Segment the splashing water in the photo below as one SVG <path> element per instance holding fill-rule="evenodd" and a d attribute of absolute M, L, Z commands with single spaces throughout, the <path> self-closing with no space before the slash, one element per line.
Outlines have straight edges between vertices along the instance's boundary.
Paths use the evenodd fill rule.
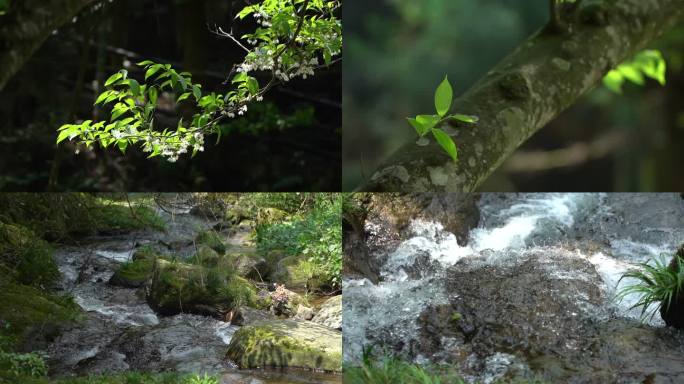
<path fill-rule="evenodd" d="M 632 282 L 624 279 L 617 285 L 621 275 L 640 262 L 644 262 L 663 253 L 671 254 L 684 240 L 684 219 L 669 220 L 675 225 L 662 226 L 638 211 L 653 209 L 649 204 L 631 203 L 632 196 L 617 194 L 544 194 L 502 195 L 484 194 L 478 204 L 481 216 L 479 227 L 470 231 L 468 245 L 459 245 L 454 234 L 445 231 L 440 223 L 423 220 L 413 220 L 409 226 L 409 237 L 390 252 L 380 270 L 381 282 L 376 285 L 365 279 L 345 279 L 343 305 L 344 359 L 349 362 L 358 360 L 365 345 L 383 345 L 403 350 L 419 339 L 416 319 L 427 306 L 447 303 L 450 295 L 445 290 L 443 282 L 447 268 L 466 258 L 482 263 L 500 265 L 515 264 L 522 254 L 536 250 L 564 252 L 569 257 L 582 258 L 593 264 L 601 280 L 595 282 L 606 293 L 605 310 L 592 312 L 605 314 L 606 310 L 615 316 L 636 319 L 641 310 L 629 308 L 639 299 L 631 295 L 618 303 L 613 299 L 617 290 Z M 548 264 L 543 268 L 555 278 L 589 279 L 588 275 L 563 276 L 568 271 L 554 271 L 554 264 Z M 667 206 L 680 203 L 675 196 L 668 196 L 652 203 Z M 649 325 L 662 326 L 662 320 L 656 315 Z M 573 248 L 578 244 L 599 248 L 587 251 L 584 247 Z M 676 211 L 664 209 L 675 216 Z M 374 224 L 368 222 L 369 232 Z M 417 267 L 423 273 L 415 273 Z"/>

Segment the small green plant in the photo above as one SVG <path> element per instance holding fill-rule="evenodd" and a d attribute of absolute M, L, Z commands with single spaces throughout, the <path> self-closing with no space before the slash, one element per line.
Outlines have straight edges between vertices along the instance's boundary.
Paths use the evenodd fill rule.
<path fill-rule="evenodd" d="M 666 63 L 661 52 L 657 50 L 644 50 L 636 55 L 633 59 L 625 62 L 607 73 L 603 80 L 603 84 L 609 89 L 617 94 L 621 94 L 623 84 L 628 81 L 638 85 L 645 85 L 645 76 L 655 80 L 662 85 L 666 85 Z"/>
<path fill-rule="evenodd" d="M 671 268 L 665 255 L 661 255 L 660 258 L 656 258 L 652 259 L 652 264 L 648 262 L 644 263 L 640 263 L 638 269 L 631 270 L 622 275 L 619 281 L 626 278 L 632 278 L 638 281 L 636 283 L 625 287 L 619 290 L 616 296 L 616 300 L 621 301 L 627 296 L 632 294 L 636 294 L 640 296 L 639 301 L 630 308 L 641 308 L 641 320 L 651 319 L 660 308 L 664 306 L 665 310 L 668 310 L 673 299 L 679 295 L 684 285 L 684 260 L 678 255 L 675 256 L 675 266 Z M 648 311 L 651 304 L 659 303 L 650 311 Z"/>
<path fill-rule="evenodd" d="M 353 366 L 345 367 L 344 384 L 388 384 L 395 383 L 418 384 L 461 384 L 466 383 L 460 378 L 451 374 L 440 374 L 433 372 L 428 368 L 415 364 L 404 361 L 394 356 L 385 355 L 383 358 L 375 358 L 372 353 L 372 348 L 364 348 L 362 360 L 360 366 Z"/>
<path fill-rule="evenodd" d="M 195 375 L 190 377 L 188 381 L 187 380 L 187 384 L 218 384 L 218 379 L 215 377 L 204 374 L 203 376 Z"/>
<path fill-rule="evenodd" d="M 9 353 L 0 351 L 0 367 L 9 371 L 13 375 L 18 377 L 20 376 L 41 377 L 47 375 L 47 365 L 44 360 L 43 356 L 37 353 L 25 353 L 27 354 Z"/>
<path fill-rule="evenodd" d="M 457 148 L 451 136 L 439 126 L 450 120 L 454 120 L 471 124 L 478 122 L 478 117 L 461 114 L 455 114 L 447 115 L 452 106 L 453 92 L 447 76 L 436 89 L 435 96 L 435 106 L 437 114 L 433 115 L 418 115 L 414 118 L 407 118 L 410 125 L 414 127 L 417 133 L 420 138 L 418 142 L 419 145 L 425 145 L 429 142 L 426 136 L 431 132 L 435 139 L 453 160 L 457 161 L 458 155 Z"/>

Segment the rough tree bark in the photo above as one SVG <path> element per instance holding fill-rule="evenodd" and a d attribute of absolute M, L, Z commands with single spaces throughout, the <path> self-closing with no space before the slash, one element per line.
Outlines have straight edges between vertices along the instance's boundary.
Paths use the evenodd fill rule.
<path fill-rule="evenodd" d="M 459 151 L 459 162 L 453 162 L 433 139 L 430 145 L 421 147 L 413 141 L 404 145 L 383 164 L 359 190 L 374 191 L 474 191 L 512 153 L 533 134 L 543 127 L 598 83 L 607 71 L 632 56 L 665 31 L 684 19 L 684 0 L 606 0 L 590 2 L 583 6 L 577 22 L 570 34 L 557 34 L 542 30 L 523 43 L 455 102 L 457 112 L 479 116 L 480 120 L 476 126 L 453 125 L 457 131 L 454 138 Z"/>
<path fill-rule="evenodd" d="M 96 0 L 21 0 L 11 2 L 10 8 L 5 16 L 0 17 L 0 90 L 2 90 L 11 77 L 19 71 L 24 64 L 43 43 L 55 29 L 68 22 L 82 9 Z"/>

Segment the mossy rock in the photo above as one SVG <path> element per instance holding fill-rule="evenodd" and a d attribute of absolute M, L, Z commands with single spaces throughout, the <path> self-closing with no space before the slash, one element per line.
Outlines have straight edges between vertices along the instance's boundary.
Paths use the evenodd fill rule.
<path fill-rule="evenodd" d="M 214 250 L 220 254 L 224 254 L 226 250 L 226 246 L 224 245 L 220 236 L 218 233 L 212 230 L 206 230 L 198 233 L 197 237 L 195 239 L 196 244 L 201 245 L 205 245 Z"/>
<path fill-rule="evenodd" d="M 238 275 L 259 281 L 267 277 L 270 272 L 271 267 L 265 258 L 259 256 L 259 254 L 253 251 L 248 251 L 230 252 L 226 256 L 232 267 Z"/>
<path fill-rule="evenodd" d="M 172 315 L 180 313 L 192 313 L 207 314 L 207 308 L 214 308 L 217 316 L 234 308 L 243 305 L 253 305 L 257 302 L 256 290 L 249 281 L 239 277 L 224 268 L 207 268 L 203 266 L 178 262 L 172 262 L 162 259 L 157 259 L 153 269 L 152 280 L 147 297 L 148 304 L 157 312 L 163 315 Z"/>
<path fill-rule="evenodd" d="M 207 267 L 215 267 L 219 265 L 223 257 L 216 251 L 212 248 L 206 245 L 200 245 L 198 248 L 196 253 L 189 260 L 191 263 L 201 265 Z"/>
<path fill-rule="evenodd" d="M 158 257 L 162 256 L 161 252 L 152 246 L 148 245 L 145 245 L 140 247 L 135 250 L 132 256 L 132 260 L 134 261 L 142 259 L 154 259 Z"/>
<path fill-rule="evenodd" d="M 29 330 L 35 327 L 47 329 L 49 325 L 77 319 L 80 313 L 79 307 L 69 298 L 50 294 L 36 288 L 12 282 L 5 275 L 0 280 L 0 325 L 8 325 L 0 331 L 3 335 L 11 338 L 14 343 L 21 344 L 23 338 Z"/>
<path fill-rule="evenodd" d="M 289 256 L 282 259 L 275 265 L 275 269 L 270 275 L 271 281 L 283 284 L 289 288 L 304 289 L 308 287 L 308 283 L 315 278 L 315 271 L 312 270 L 312 265 L 305 257 L 299 256 Z"/>
<path fill-rule="evenodd" d="M 246 209 L 242 207 L 238 206 L 234 206 L 225 211 L 224 219 L 228 227 L 229 226 L 233 226 L 238 224 L 242 221 L 251 217 L 250 212 Z"/>
<path fill-rule="evenodd" d="M 156 257 L 150 257 L 148 258 L 140 258 L 131 262 L 123 263 L 116 271 L 109 281 L 109 284 L 119 286 L 131 288 L 138 288 L 143 286 L 151 277 Z"/>
<path fill-rule="evenodd" d="M 296 320 L 262 320 L 240 328 L 233 336 L 227 351 L 227 357 L 236 363 L 241 369 L 266 368 L 297 368 L 337 372 L 341 372 L 342 366 L 342 332 L 306 321 Z"/>
<path fill-rule="evenodd" d="M 0 263 L 4 267 L 0 269 L 0 273 L 8 274 L 20 283 L 38 287 L 46 288 L 58 280 L 60 276 L 58 268 L 52 256 L 52 250 L 48 243 L 36 236 L 32 231 L 21 226 L 0 223 Z"/>
<path fill-rule="evenodd" d="M 341 330 L 342 324 L 342 315 L 343 311 L 342 306 L 342 295 L 338 295 L 329 299 L 322 305 L 320 309 L 315 315 L 312 320 L 313 322 L 332 328 Z"/>

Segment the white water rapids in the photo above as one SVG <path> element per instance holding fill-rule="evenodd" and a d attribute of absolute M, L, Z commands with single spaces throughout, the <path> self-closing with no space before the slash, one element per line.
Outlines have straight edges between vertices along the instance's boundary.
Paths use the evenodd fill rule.
<path fill-rule="evenodd" d="M 629 309 L 638 299 L 630 295 L 620 302 L 613 300 L 616 290 L 631 282 L 625 279 L 617 283 L 623 273 L 641 263 L 664 254 L 671 255 L 684 241 L 684 218 L 681 214 L 684 204 L 677 195 L 619 194 L 526 194 L 520 195 L 484 194 L 478 204 L 480 212 L 480 225 L 469 233 L 467 245 L 459 245 L 454 234 L 445 231 L 440 223 L 422 220 L 413 220 L 410 225 L 410 235 L 394 249 L 382 250 L 389 253 L 380 270 L 381 282 L 376 285 L 366 279 L 347 279 L 343 280 L 344 300 L 343 332 L 344 336 L 344 357 L 347 362 L 358 362 L 364 346 L 374 345 L 376 340 L 398 340 L 407 343 L 418 338 L 417 316 L 428 306 L 447 303 L 450 296 L 443 284 L 446 268 L 465 258 L 472 258 L 474 262 L 502 266 L 514 263 L 520 256 L 532 251 L 561 252 L 570 256 L 582 258 L 592 263 L 603 281 L 598 282 L 607 298 L 603 308 L 594 315 L 598 318 L 609 316 L 638 319 L 641 310 Z M 436 272 L 424 273 L 418 278 L 408 272 L 418 257 L 426 253 L 441 266 Z M 648 323 L 654 327 L 664 325 L 658 314 Z M 374 223 L 367 223 L 366 231 L 373 235 Z M 586 247 L 569 246 L 578 243 L 593 244 Z M 551 265 L 545 268 L 556 274 Z"/>

